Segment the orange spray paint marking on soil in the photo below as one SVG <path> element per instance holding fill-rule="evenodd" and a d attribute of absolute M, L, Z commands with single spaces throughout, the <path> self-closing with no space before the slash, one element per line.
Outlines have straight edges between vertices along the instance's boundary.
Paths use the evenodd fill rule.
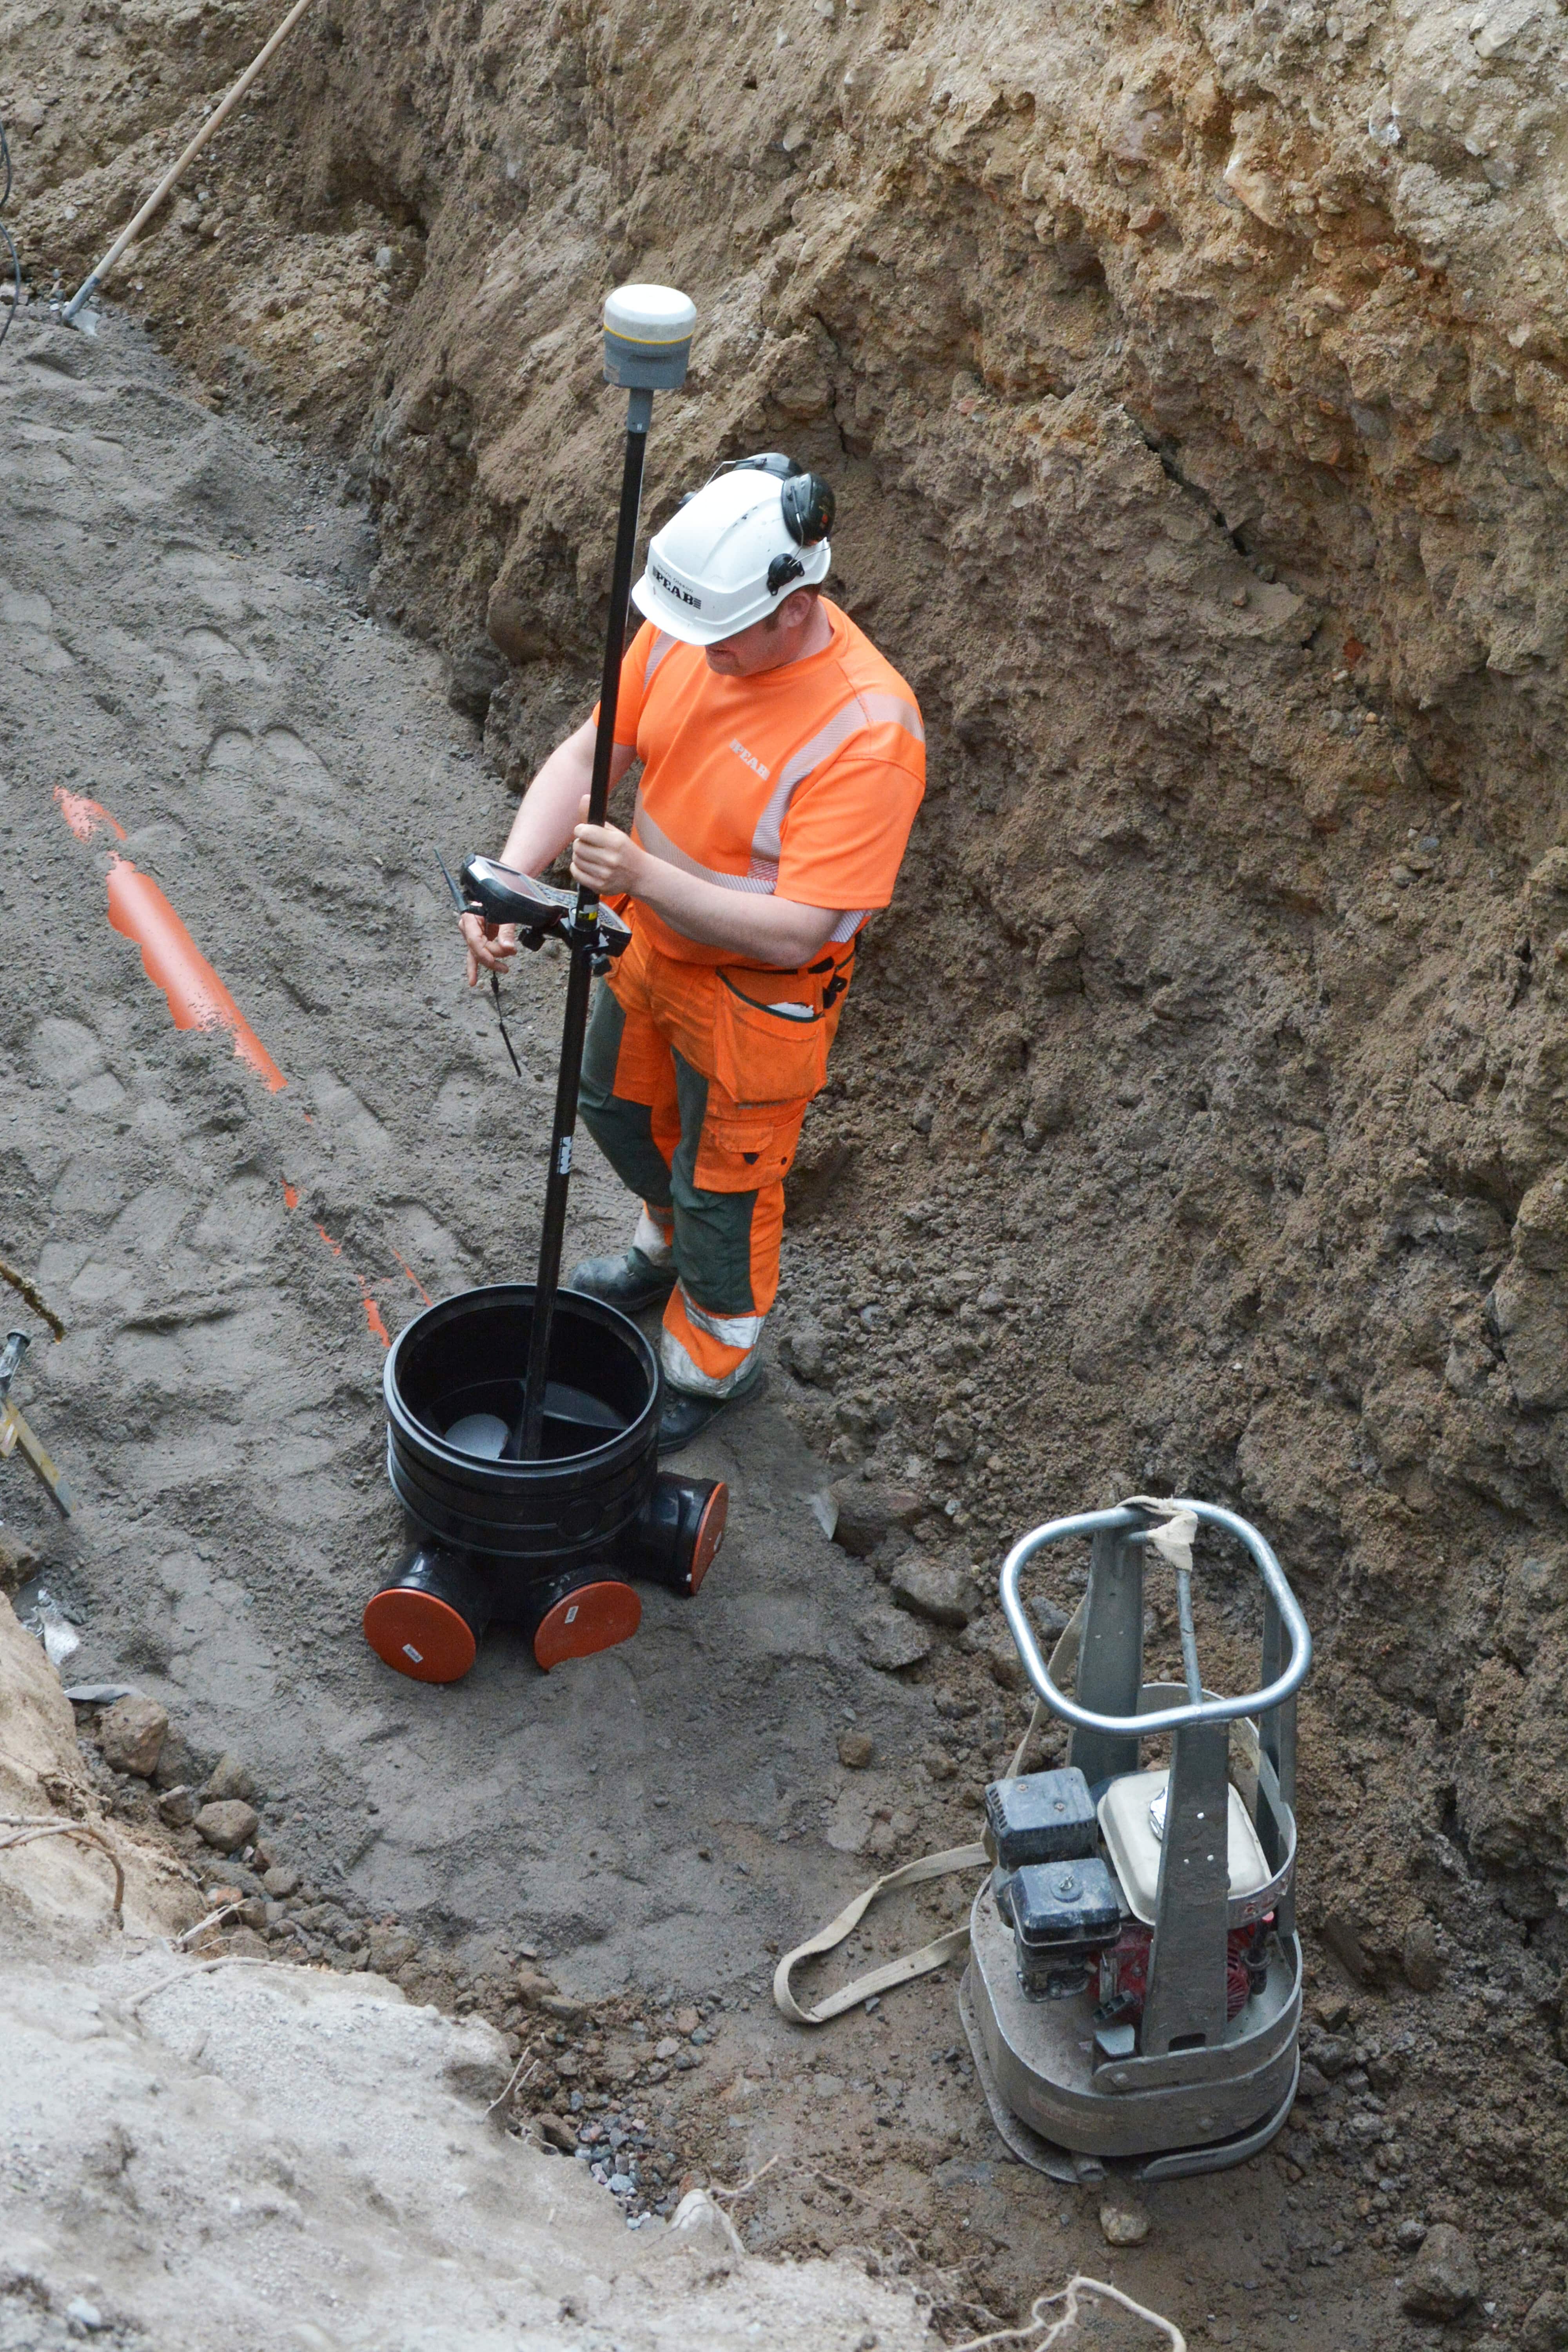
<path fill-rule="evenodd" d="M 176 1028 L 187 1030 L 223 1026 L 233 1032 L 236 1055 L 247 1062 L 274 1093 L 287 1086 L 287 1080 L 241 1013 L 226 985 L 196 946 L 189 931 L 157 884 L 118 854 L 112 860 L 107 885 L 110 926 L 140 946 L 144 971 L 166 996 Z"/>
<path fill-rule="evenodd" d="M 300 1195 L 297 1188 L 284 1179 L 282 1186 L 286 1207 L 290 1210 L 298 1206 Z"/>
<path fill-rule="evenodd" d="M 107 825 L 121 842 L 127 838 L 124 828 L 96 800 L 68 792 L 66 788 L 58 786 L 55 788 L 55 797 L 68 827 L 79 841 L 89 842 L 101 825 Z"/>
<path fill-rule="evenodd" d="M 363 1300 L 367 1325 L 371 1332 L 379 1339 L 384 1347 L 389 1349 L 391 1344 L 390 1336 L 375 1300 L 365 1287 Z"/>
<path fill-rule="evenodd" d="M 411 1267 L 395 1248 L 393 1254 L 398 1265 L 426 1307 L 435 1303 Z"/>

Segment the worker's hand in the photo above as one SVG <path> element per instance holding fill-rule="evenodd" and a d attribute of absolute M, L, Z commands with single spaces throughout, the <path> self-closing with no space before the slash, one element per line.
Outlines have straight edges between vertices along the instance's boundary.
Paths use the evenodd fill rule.
<path fill-rule="evenodd" d="M 619 829 L 609 825 L 595 826 L 581 821 L 574 829 L 571 869 L 575 881 L 601 896 L 635 893 L 646 862 L 646 853 Z M 581 802 L 581 816 L 585 819 L 590 803 L 585 795 Z"/>
<path fill-rule="evenodd" d="M 459 927 L 467 948 L 467 979 L 470 988 L 478 983 L 482 971 L 505 974 L 517 950 L 517 925 L 499 925 L 486 921 L 476 914 L 467 913 L 460 918 Z"/>

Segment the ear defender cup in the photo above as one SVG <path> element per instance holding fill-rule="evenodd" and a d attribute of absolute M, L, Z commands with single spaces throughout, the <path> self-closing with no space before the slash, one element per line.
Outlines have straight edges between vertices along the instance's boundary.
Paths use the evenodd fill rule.
<path fill-rule="evenodd" d="M 423 1547 L 416 1551 L 398 1580 L 376 1592 L 366 1604 L 362 1623 L 367 1643 L 386 1665 L 412 1679 L 445 1685 L 461 1679 L 473 1665 L 490 1610 L 477 1573 L 453 1555 Z"/>
<path fill-rule="evenodd" d="M 634 1589 L 617 1579 L 608 1577 L 573 1584 L 563 1590 L 559 1580 L 546 1589 L 554 1596 L 544 1608 L 531 1633 L 535 1663 L 546 1673 L 568 1659 L 593 1654 L 630 1639 L 640 1624 L 641 1602 Z"/>
<path fill-rule="evenodd" d="M 836 516 L 836 498 L 831 487 L 821 478 L 810 473 L 795 473 L 783 482 L 781 491 L 783 519 L 791 538 L 798 545 L 814 546 L 828 536 Z"/>

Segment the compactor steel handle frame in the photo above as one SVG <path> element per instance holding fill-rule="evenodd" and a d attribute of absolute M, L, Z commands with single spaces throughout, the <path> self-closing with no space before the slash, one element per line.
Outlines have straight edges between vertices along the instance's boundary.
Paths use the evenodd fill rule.
<path fill-rule="evenodd" d="M 1021 1600 L 1018 1586 L 1024 1570 L 1047 1548 L 1072 1538 L 1100 1533 L 1145 1537 L 1156 1522 L 1134 1505 L 1082 1514 L 1047 1523 L 1022 1538 L 1008 1554 L 1001 1571 L 1000 1592 L 1005 1615 L 1030 1682 L 1040 1699 L 1054 1714 L 1079 1729 L 1117 1739 L 1138 1739 L 1194 1725 L 1263 1716 L 1291 1699 L 1305 1679 L 1311 1661 L 1311 1637 L 1303 1613 L 1268 1543 L 1249 1523 L 1220 1506 L 1173 1497 L 1171 1509 L 1194 1512 L 1199 1522 L 1235 1536 L 1257 1566 L 1267 1594 L 1265 1622 L 1265 1672 L 1277 1665 L 1281 1669 L 1267 1686 L 1237 1697 L 1210 1698 L 1129 1717 L 1103 1715 L 1084 1706 L 1055 1686 Z"/>

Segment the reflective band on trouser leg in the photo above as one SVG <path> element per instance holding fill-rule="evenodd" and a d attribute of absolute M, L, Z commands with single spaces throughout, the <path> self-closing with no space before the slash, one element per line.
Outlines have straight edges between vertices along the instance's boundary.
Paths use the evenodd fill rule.
<path fill-rule="evenodd" d="M 675 1388 L 714 1397 L 727 1396 L 744 1381 L 756 1358 L 766 1317 L 761 1314 L 730 1317 L 712 1315 L 693 1303 L 681 1283 L 667 1305 L 661 1339 L 661 1360 L 666 1378 Z"/>

